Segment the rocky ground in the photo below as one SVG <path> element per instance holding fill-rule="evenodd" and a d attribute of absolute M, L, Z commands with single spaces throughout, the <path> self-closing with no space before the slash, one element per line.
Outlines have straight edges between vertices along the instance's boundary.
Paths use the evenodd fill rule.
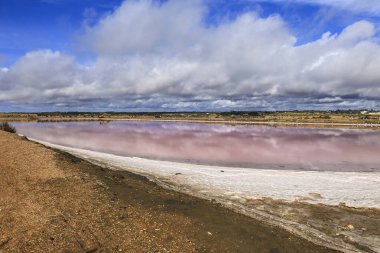
<path fill-rule="evenodd" d="M 52 150 L 13 134 L 0 131 L 0 252 L 184 252 L 247 252 L 282 253 L 335 252 L 326 248 L 314 245 L 281 229 L 267 225 L 229 210 L 209 201 L 199 199 L 162 188 L 144 178 L 127 172 L 111 171 L 98 167 L 69 155 Z"/>

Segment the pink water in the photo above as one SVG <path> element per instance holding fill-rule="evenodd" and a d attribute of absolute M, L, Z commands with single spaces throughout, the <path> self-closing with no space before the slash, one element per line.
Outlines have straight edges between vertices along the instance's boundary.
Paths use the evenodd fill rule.
<path fill-rule="evenodd" d="M 216 124 L 207 124 L 168 122 L 144 122 L 117 121 L 102 125 L 98 122 L 68 122 L 46 123 L 15 123 L 18 132 L 32 138 L 61 145 L 91 150 L 125 156 L 132 156 L 152 159 L 196 163 L 201 164 L 235 166 L 255 168 L 318 170 L 351 171 L 380 171 L 380 131 L 372 130 L 320 129 L 259 126 L 235 126 Z"/>

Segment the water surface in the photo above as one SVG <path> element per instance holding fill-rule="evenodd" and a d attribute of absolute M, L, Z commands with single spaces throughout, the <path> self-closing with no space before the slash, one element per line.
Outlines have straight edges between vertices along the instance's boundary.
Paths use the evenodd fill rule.
<path fill-rule="evenodd" d="M 374 130 L 330 129 L 321 129 L 243 125 L 234 126 L 230 125 L 175 122 L 151 122 L 115 121 L 104 124 L 97 122 L 16 123 L 15 125 L 19 133 L 35 139 L 66 146 L 120 155 L 170 161 L 176 161 L 212 165 L 235 166 L 251 168 L 344 171 L 371 171 L 380 172 L 380 131 Z"/>

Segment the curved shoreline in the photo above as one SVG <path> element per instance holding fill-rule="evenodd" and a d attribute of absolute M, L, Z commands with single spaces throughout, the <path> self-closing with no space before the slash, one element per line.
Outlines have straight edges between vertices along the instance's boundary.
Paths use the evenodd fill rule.
<path fill-rule="evenodd" d="M 345 172 L 323 171 L 280 170 L 258 169 L 191 164 L 187 163 L 153 160 L 142 158 L 121 156 L 95 151 L 59 145 L 30 138 L 31 140 L 56 149 L 62 150 L 79 157 L 106 166 L 129 171 L 161 180 L 169 185 L 185 187 L 192 191 L 215 197 L 220 196 L 229 196 L 229 200 L 239 200 L 243 203 L 247 200 L 261 198 L 269 198 L 287 201 L 302 201 L 317 204 L 337 205 L 342 204 L 357 208 L 380 208 L 380 192 L 376 191 L 380 182 L 380 172 Z"/>
<path fill-rule="evenodd" d="M 206 199 L 220 203 L 226 207 L 256 219 L 284 229 L 290 232 L 321 246 L 327 246 L 332 249 L 339 250 L 346 252 L 362 252 L 350 243 L 339 238 L 334 238 L 316 229 L 301 223 L 295 222 L 259 209 L 255 205 L 247 204 L 247 200 L 236 198 L 227 199 L 219 194 L 211 194 L 203 189 L 196 190 L 182 181 L 178 182 L 171 180 L 173 177 L 178 179 L 178 177 L 183 175 L 179 172 L 175 173 L 172 177 L 157 175 L 135 168 L 129 163 L 125 161 L 114 162 L 117 156 L 109 155 L 113 157 L 113 163 L 104 158 L 108 154 L 99 154 L 99 152 L 89 151 L 65 147 L 35 140 L 33 140 L 47 146 L 61 150 L 100 166 L 112 169 L 121 170 L 126 170 L 146 177 L 150 180 L 165 188 L 194 196 L 199 198 Z M 376 251 L 380 249 L 376 247 L 376 237 L 374 242 L 365 238 L 358 238 L 352 241 L 362 246 L 371 248 Z M 274 199 L 259 196 L 270 202 Z M 284 200 L 280 204 L 289 205 L 288 201 Z M 355 176 L 354 173 L 349 173 L 345 172 L 344 175 L 350 174 Z M 301 201 L 308 201 L 308 199 L 301 199 Z M 375 201 L 375 204 L 380 204 L 379 201 Z M 334 174 L 342 174 L 335 171 Z M 253 199 L 248 201 L 254 202 L 256 201 Z M 157 168 L 156 163 L 153 167 Z M 379 210 L 377 205 L 375 209 Z M 315 200 L 310 201 L 315 203 Z"/>
<path fill-rule="evenodd" d="M 0 251 L 9 252 L 172 252 L 251 252 L 264 253 L 273 252 L 316 253 L 338 253 L 333 250 L 313 244 L 282 229 L 270 226 L 209 201 L 165 189 L 143 177 L 127 171 L 118 171 L 105 169 L 73 156 L 65 152 L 49 148 L 16 135 L 0 131 L 0 173 L 2 177 L 0 184 L 0 222 L 1 226 Z"/>

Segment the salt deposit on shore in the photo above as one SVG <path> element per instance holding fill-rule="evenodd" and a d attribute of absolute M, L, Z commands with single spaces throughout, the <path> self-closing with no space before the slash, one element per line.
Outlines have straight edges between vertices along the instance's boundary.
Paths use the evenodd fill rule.
<path fill-rule="evenodd" d="M 216 198 L 224 202 L 236 202 L 243 204 L 251 199 L 267 197 L 280 200 L 291 201 L 299 200 L 311 203 L 321 203 L 331 205 L 338 205 L 344 202 L 347 206 L 380 208 L 380 192 L 378 188 L 380 184 L 380 173 L 348 172 L 294 171 L 266 170 L 199 165 L 164 161 L 159 161 L 133 157 L 126 157 L 57 145 L 45 142 L 34 140 L 44 145 L 65 151 L 84 159 L 116 169 L 125 170 L 146 176 L 167 186 L 182 191 L 189 192 L 195 195 L 210 198 Z"/>

